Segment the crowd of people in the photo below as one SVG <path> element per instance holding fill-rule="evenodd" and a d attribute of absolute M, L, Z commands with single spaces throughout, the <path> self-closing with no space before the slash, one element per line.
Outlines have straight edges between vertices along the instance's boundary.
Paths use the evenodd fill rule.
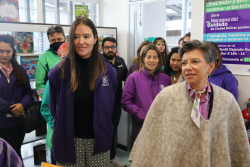
<path fill-rule="evenodd" d="M 98 50 L 99 45 L 96 27 L 90 19 L 82 17 L 75 20 L 71 25 L 68 42 L 62 27 L 58 25 L 52 26 L 47 30 L 47 36 L 51 46 L 44 54 L 40 56 L 37 64 L 36 83 L 37 92 L 42 100 L 41 113 L 48 124 L 46 142 L 51 154 L 51 163 L 61 166 L 96 166 L 100 167 L 111 166 L 126 167 L 124 163 L 120 162 L 116 155 L 118 126 L 120 121 L 122 109 L 130 114 L 132 119 L 132 126 L 131 139 L 132 149 L 129 159 L 131 166 L 139 167 L 156 166 L 236 166 L 247 167 L 250 163 L 249 145 L 243 119 L 237 102 L 238 98 L 238 82 L 231 72 L 222 64 L 222 57 L 219 46 L 212 42 L 192 40 L 189 32 L 178 41 L 178 46 L 168 49 L 167 42 L 161 37 L 156 38 L 153 42 L 145 41 L 139 45 L 132 66 L 128 69 L 124 59 L 117 54 L 118 43 L 114 37 L 105 37 L 102 43 L 103 55 Z M 32 102 L 32 92 L 27 75 L 16 59 L 15 43 L 14 38 L 8 35 L 0 35 L 0 139 L 0 144 L 7 142 L 6 148 L 11 147 L 15 150 L 9 153 L 21 167 L 22 159 L 20 149 L 25 135 L 19 118 L 24 115 L 24 111 Z M 0 158 L 0 163 L 4 158 Z"/>

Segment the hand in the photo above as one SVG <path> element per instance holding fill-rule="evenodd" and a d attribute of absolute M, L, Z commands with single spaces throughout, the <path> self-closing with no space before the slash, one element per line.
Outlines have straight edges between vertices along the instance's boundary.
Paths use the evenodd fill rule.
<path fill-rule="evenodd" d="M 22 104 L 18 103 L 15 104 L 11 105 L 13 106 L 9 106 L 13 108 L 11 111 L 14 115 L 16 117 L 20 117 L 20 115 L 23 115 L 24 117 L 24 108 Z"/>

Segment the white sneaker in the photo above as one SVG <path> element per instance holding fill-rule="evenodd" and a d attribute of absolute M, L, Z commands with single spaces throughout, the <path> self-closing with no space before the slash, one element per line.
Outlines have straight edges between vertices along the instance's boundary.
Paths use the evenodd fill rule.
<path fill-rule="evenodd" d="M 110 160 L 110 167 L 126 167 L 128 166 L 124 163 L 120 162 L 118 158 L 116 157 L 112 160 Z"/>

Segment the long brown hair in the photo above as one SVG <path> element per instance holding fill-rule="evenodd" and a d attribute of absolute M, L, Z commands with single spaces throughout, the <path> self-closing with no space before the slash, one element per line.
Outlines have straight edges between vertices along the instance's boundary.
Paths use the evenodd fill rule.
<path fill-rule="evenodd" d="M 98 39 L 97 40 L 93 48 L 90 61 L 90 66 L 88 67 L 92 70 L 90 70 L 90 79 L 89 84 L 91 92 L 93 90 L 94 90 L 96 81 L 99 76 L 105 73 L 106 69 L 105 64 L 102 58 L 100 53 L 98 51 L 99 44 L 97 31 L 95 26 L 91 20 L 85 17 L 80 17 L 75 20 L 72 24 L 70 29 L 69 40 L 69 53 L 66 59 L 62 62 L 60 66 L 61 70 L 61 78 L 64 79 L 68 79 L 65 75 L 65 65 L 67 61 L 68 60 L 70 64 L 71 80 L 71 89 L 73 92 L 77 89 L 79 84 L 80 84 L 79 71 L 77 69 L 76 50 L 75 52 L 74 39 L 76 26 L 80 24 L 83 24 L 87 26 L 92 29 L 93 37 Z"/>
<path fill-rule="evenodd" d="M 165 46 L 165 48 L 163 52 L 160 54 L 162 54 L 163 64 L 165 64 L 167 57 L 170 52 L 169 52 L 167 43 L 166 42 L 163 38 L 159 37 L 157 38 L 152 42 L 156 45 L 157 45 L 157 42 L 163 42 Z"/>
<path fill-rule="evenodd" d="M 139 46 L 137 50 L 137 57 L 135 58 L 133 58 L 133 63 L 137 63 L 135 64 L 140 68 L 141 68 L 141 64 L 142 66 L 141 61 L 140 56 L 141 58 L 140 54 L 142 47 L 151 43 L 150 41 L 143 41 Z"/>
<path fill-rule="evenodd" d="M 10 62 L 12 65 L 13 69 L 13 73 L 16 78 L 17 85 L 21 86 L 25 86 L 27 83 L 28 82 L 21 70 L 22 67 L 19 65 L 16 59 L 16 51 L 14 47 L 15 45 L 15 40 L 13 36 L 9 35 L 0 35 L 0 42 L 3 42 L 9 44 L 10 46 L 13 50 L 12 58 L 11 58 Z"/>
<path fill-rule="evenodd" d="M 162 71 L 163 62 L 162 58 L 162 54 L 161 54 L 159 49 L 155 44 L 151 43 L 149 44 L 148 44 L 144 50 L 143 50 L 141 58 L 140 56 L 141 62 L 145 62 L 143 61 L 143 57 L 145 59 L 146 56 L 148 51 L 151 50 L 155 50 L 157 52 L 159 60 L 159 62 L 154 72 L 154 73 L 149 72 L 150 71 L 146 68 L 145 63 L 140 63 L 142 64 L 142 65 L 139 70 L 140 71 L 141 71 L 143 66 L 144 66 L 144 67 L 147 71 L 148 73 L 155 75 L 160 72 Z"/>

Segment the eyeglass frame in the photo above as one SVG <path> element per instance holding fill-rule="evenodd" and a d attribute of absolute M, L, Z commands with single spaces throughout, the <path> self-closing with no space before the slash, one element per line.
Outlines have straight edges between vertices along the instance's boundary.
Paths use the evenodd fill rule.
<path fill-rule="evenodd" d="M 113 50 L 117 48 L 117 46 L 115 45 L 111 45 L 113 46 L 105 46 L 102 48 L 109 50 L 111 47 L 111 50 Z"/>
<path fill-rule="evenodd" d="M 182 60 L 180 63 L 181 67 L 186 67 L 189 62 L 192 67 L 193 67 L 197 65 L 202 62 L 208 62 L 206 61 L 194 60 L 192 61 L 197 61 L 197 64 L 193 65 L 195 64 L 191 64 L 194 62 L 188 61 L 183 61 L 185 62 L 187 62 L 187 64 L 183 65 L 183 62 Z"/>

